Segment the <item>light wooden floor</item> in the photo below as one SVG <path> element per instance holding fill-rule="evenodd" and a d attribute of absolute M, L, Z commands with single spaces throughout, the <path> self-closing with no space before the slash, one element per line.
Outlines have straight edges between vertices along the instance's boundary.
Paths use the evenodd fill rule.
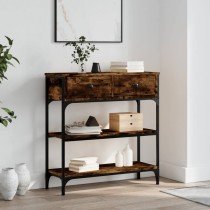
<path fill-rule="evenodd" d="M 119 181 L 104 183 L 92 184 L 68 187 L 66 196 L 60 196 L 60 188 L 55 188 L 48 190 L 32 190 L 25 196 L 16 196 L 14 200 L 10 202 L 0 199 L 0 210 L 122 210 L 140 210 L 144 209 L 175 210 L 201 210 L 210 209 L 204 206 L 160 192 L 161 189 L 177 188 L 187 186 L 191 186 L 203 184 L 204 183 L 197 183 L 186 185 L 162 178 L 159 186 L 154 185 L 154 178 L 148 178 L 140 180 Z M 205 182 L 209 184 L 210 182 Z"/>

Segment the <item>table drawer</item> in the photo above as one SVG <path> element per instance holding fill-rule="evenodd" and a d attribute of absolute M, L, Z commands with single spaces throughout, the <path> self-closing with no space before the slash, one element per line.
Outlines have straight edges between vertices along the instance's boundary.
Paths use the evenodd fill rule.
<path fill-rule="evenodd" d="M 113 91 L 114 97 L 120 97 L 124 99 L 146 98 L 157 97 L 158 89 L 158 82 L 157 77 L 158 76 L 149 74 L 143 73 L 145 74 L 136 74 L 128 75 L 130 74 L 124 75 L 117 75 L 113 77 Z"/>
<path fill-rule="evenodd" d="M 67 92 L 66 94 L 67 98 L 77 100 L 85 100 L 83 101 L 89 100 L 93 100 L 97 99 L 106 100 L 106 98 L 111 98 L 112 94 L 112 85 L 111 80 L 112 82 L 111 76 L 103 76 L 99 77 L 98 75 L 84 75 L 80 74 L 80 75 L 73 76 L 67 78 Z"/>

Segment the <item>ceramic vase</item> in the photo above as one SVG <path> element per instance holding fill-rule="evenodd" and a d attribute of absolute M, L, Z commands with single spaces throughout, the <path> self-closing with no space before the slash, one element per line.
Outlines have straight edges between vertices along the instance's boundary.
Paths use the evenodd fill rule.
<path fill-rule="evenodd" d="M 6 169 L 2 169 L 1 178 L 1 192 L 3 199 L 9 201 L 13 200 L 14 197 L 17 191 L 18 183 L 18 176 L 14 169 L 12 168 L 4 168 Z"/>
<path fill-rule="evenodd" d="M 20 163 L 22 164 L 17 164 L 16 167 L 16 172 L 18 176 L 19 183 L 18 185 L 17 194 L 22 196 L 25 195 L 25 194 L 28 190 L 30 183 L 30 173 L 28 169 L 27 170 L 27 165 L 24 163 Z"/>
<path fill-rule="evenodd" d="M 118 167 L 123 167 L 123 155 L 120 151 L 116 154 L 115 159 L 115 166 Z"/>
<path fill-rule="evenodd" d="M 124 150 L 123 153 L 124 166 L 133 166 L 133 152 L 130 147 L 129 144 L 128 144 Z"/>

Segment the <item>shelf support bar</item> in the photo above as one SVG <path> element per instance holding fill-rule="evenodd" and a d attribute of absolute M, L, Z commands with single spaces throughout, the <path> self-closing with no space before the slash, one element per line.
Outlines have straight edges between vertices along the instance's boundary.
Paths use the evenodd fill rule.
<path fill-rule="evenodd" d="M 49 84 L 49 80 L 46 76 L 45 81 L 45 188 L 48 189 L 49 187 L 49 177 L 50 179 L 49 172 L 49 142 L 48 136 L 49 130 L 49 100 L 48 96 Z"/>
<path fill-rule="evenodd" d="M 61 123 L 62 136 L 61 147 L 61 156 L 62 164 L 61 162 L 62 166 L 62 177 L 61 179 L 62 183 L 61 192 L 62 190 L 62 195 L 65 195 L 65 188 L 66 184 L 65 177 L 65 111 L 66 107 L 65 98 L 65 80 L 66 79 L 62 78 L 61 83 L 62 88 L 62 92 L 61 111 L 62 116 Z"/>
<path fill-rule="evenodd" d="M 156 101 L 156 163 L 157 169 L 155 173 L 156 180 L 156 184 L 159 185 L 159 109 L 160 111 L 159 104 L 159 75 L 157 79 L 158 83 L 157 85 L 158 89 L 158 95 Z"/>
<path fill-rule="evenodd" d="M 141 141 L 140 136 L 137 136 L 137 161 L 140 162 L 141 160 L 141 155 L 140 152 L 141 150 L 140 139 Z M 137 112 L 140 113 L 140 107 L 141 109 L 140 104 L 140 100 L 136 100 L 137 104 Z M 141 175 L 139 171 L 137 174 L 137 179 L 141 179 Z"/>

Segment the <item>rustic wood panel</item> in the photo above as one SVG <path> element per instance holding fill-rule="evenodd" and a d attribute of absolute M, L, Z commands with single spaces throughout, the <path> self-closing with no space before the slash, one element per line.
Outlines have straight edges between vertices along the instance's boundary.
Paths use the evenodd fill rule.
<path fill-rule="evenodd" d="M 100 169 L 98 171 L 86 172 L 80 173 L 69 171 L 69 169 L 67 167 L 65 170 L 65 177 L 68 178 L 75 178 L 90 177 L 108 175 L 113 174 L 132 173 L 140 171 L 146 171 L 153 170 L 157 169 L 157 166 L 152 165 L 144 163 L 138 162 L 134 162 L 134 165 L 129 167 L 124 167 L 118 168 L 120 167 L 115 167 L 115 164 L 108 164 L 100 165 Z M 54 176 L 58 177 L 62 177 L 62 169 L 49 169 L 49 173 Z"/>
<path fill-rule="evenodd" d="M 107 75 L 97 76 L 99 75 L 88 75 L 80 74 L 82 75 L 77 75 L 68 77 L 67 80 L 67 89 L 66 98 L 71 100 L 75 100 L 73 99 L 84 101 L 82 100 L 101 99 L 110 98 L 112 95 L 112 80 L 111 76 Z"/>
<path fill-rule="evenodd" d="M 49 91 L 48 95 L 50 100 L 54 100 L 56 101 L 61 100 L 61 79 L 63 78 L 66 84 L 66 89 L 64 93 L 65 99 L 74 102 L 102 101 L 119 100 L 134 100 L 140 98 L 145 99 L 154 98 L 158 96 L 158 77 L 159 73 L 154 72 L 134 73 L 112 73 L 109 72 L 105 73 L 99 73 L 95 74 L 89 73 L 46 73 L 45 75 L 49 82 Z M 136 84 L 140 85 L 137 87 L 134 85 Z"/>
<path fill-rule="evenodd" d="M 90 140 L 106 139 L 115 138 L 131 137 L 140 136 L 146 136 L 155 135 L 156 133 L 156 131 L 151 129 L 147 129 L 145 128 L 141 131 L 124 132 L 120 132 L 112 131 L 108 129 L 104 129 L 102 133 L 99 135 L 65 135 L 65 141 L 73 141 Z M 49 139 L 50 138 L 57 138 L 62 139 L 62 135 L 61 132 L 52 132 L 48 134 Z"/>
<path fill-rule="evenodd" d="M 157 82 L 156 84 L 157 79 L 156 75 L 144 74 L 137 74 L 135 75 L 121 75 L 113 76 L 113 91 L 114 97 L 120 97 L 124 98 L 131 97 L 137 98 L 152 97 L 156 97 L 157 95 Z"/>

